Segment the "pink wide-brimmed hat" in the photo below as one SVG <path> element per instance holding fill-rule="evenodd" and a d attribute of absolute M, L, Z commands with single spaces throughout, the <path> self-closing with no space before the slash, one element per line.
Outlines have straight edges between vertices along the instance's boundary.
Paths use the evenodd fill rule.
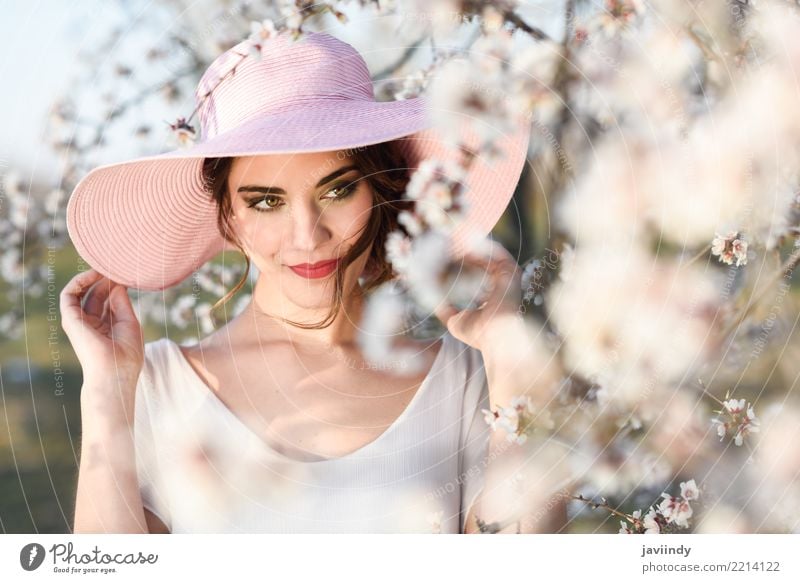
<path fill-rule="evenodd" d="M 334 151 L 397 140 L 412 172 L 426 159 L 455 160 L 457 152 L 434 130 L 431 112 L 424 97 L 388 102 L 376 101 L 369 71 L 361 55 L 350 45 L 326 33 L 307 32 L 298 40 L 283 32 L 263 42 L 261 59 L 249 54 L 250 41 L 243 41 L 216 58 L 201 78 L 195 93 L 202 137 L 190 147 L 94 168 L 76 186 L 67 204 L 67 230 L 79 254 L 97 271 L 121 284 L 143 290 L 161 290 L 179 283 L 223 250 L 237 249 L 218 232 L 216 204 L 205 187 L 201 171 L 203 158 Z M 476 157 L 465 180 L 468 209 L 465 220 L 454 230 L 451 249 L 457 258 L 464 253 L 470 237 L 489 234 L 509 203 L 525 162 L 530 130 L 523 126 L 516 134 L 504 136 L 499 143 L 504 157 L 493 162 Z"/>

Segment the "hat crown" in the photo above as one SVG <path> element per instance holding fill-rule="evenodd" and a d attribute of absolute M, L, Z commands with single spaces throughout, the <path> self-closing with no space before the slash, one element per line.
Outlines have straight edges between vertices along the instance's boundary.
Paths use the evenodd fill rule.
<path fill-rule="evenodd" d="M 350 45 L 326 33 L 307 32 L 296 41 L 288 32 L 284 31 L 262 43 L 260 60 L 249 53 L 251 44 L 244 40 L 216 58 L 202 76 L 195 93 L 203 141 L 222 133 L 256 117 L 289 111 L 305 105 L 310 106 L 323 100 L 375 100 L 370 73 L 362 56 Z M 210 96 L 202 99 L 211 90 Z"/>

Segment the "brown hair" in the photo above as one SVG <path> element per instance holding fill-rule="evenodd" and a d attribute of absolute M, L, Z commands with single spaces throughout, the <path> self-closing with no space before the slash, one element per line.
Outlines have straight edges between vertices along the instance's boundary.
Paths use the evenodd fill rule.
<path fill-rule="evenodd" d="M 346 268 L 373 243 L 365 270 L 371 276 L 364 282 L 363 291 L 370 291 L 396 275 L 386 257 L 384 246 L 388 233 L 399 228 L 397 218 L 401 210 L 410 209 L 413 202 L 402 198 L 410 177 L 406 162 L 395 141 L 390 141 L 348 150 L 339 151 L 340 160 L 345 155 L 352 158 L 354 164 L 369 184 L 373 193 L 373 207 L 363 232 L 341 260 L 339 268 L 335 272 L 334 305 L 324 320 L 316 324 L 305 324 L 283 319 L 289 324 L 306 329 L 320 329 L 330 325 L 342 307 L 343 282 Z M 236 245 L 245 256 L 247 262 L 245 272 L 241 280 L 219 300 L 214 304 L 213 309 L 225 304 L 246 282 L 251 263 L 229 222 L 233 210 L 228 190 L 228 178 L 234 157 L 204 158 L 202 171 L 207 190 L 217 205 L 218 213 L 217 221 L 219 230 L 225 239 Z"/>

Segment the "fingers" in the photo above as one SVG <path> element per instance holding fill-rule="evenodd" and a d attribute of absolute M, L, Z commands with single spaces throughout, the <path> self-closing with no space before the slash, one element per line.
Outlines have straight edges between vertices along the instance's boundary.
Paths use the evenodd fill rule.
<path fill-rule="evenodd" d="M 111 313 L 114 323 L 122 322 L 123 323 L 138 322 L 136 315 L 129 297 L 127 293 L 127 288 L 120 284 L 116 284 L 110 293 L 109 302 Z"/>
<path fill-rule="evenodd" d="M 435 311 L 435 315 L 443 324 L 447 325 L 448 320 L 452 317 L 458 313 L 458 310 L 446 304 L 442 303 L 438 307 Z"/>
<path fill-rule="evenodd" d="M 497 287 L 502 288 L 511 285 L 511 281 L 516 277 L 521 277 L 522 272 L 516 261 L 510 255 L 506 256 L 498 255 L 492 258 L 474 257 L 465 257 L 465 262 L 480 268 L 484 270 L 488 278 L 487 285 L 487 291 L 492 292 Z"/>
<path fill-rule="evenodd" d="M 60 306 L 62 311 L 72 308 L 81 308 L 81 301 L 92 285 L 101 279 L 104 276 L 92 268 L 88 271 L 80 273 L 72 278 L 62 290 L 60 297 Z"/>
<path fill-rule="evenodd" d="M 102 317 L 106 301 L 112 288 L 116 284 L 107 278 L 103 277 L 92 286 L 86 294 L 83 304 L 83 308 L 86 313 L 92 314 L 98 317 Z"/>
<path fill-rule="evenodd" d="M 464 255 L 463 260 L 469 263 L 485 266 L 489 272 L 512 272 L 520 267 L 514 257 L 501 244 L 494 241 L 490 241 L 488 247 L 483 247 L 476 250 L 467 250 Z"/>

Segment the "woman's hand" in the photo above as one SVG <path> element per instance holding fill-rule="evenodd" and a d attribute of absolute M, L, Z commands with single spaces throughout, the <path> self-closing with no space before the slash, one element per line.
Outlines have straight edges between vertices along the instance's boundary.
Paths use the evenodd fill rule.
<path fill-rule="evenodd" d="M 84 383 L 88 379 L 97 379 L 103 383 L 112 378 L 122 378 L 131 383 L 136 383 L 144 361 L 144 346 L 142 330 L 124 286 L 112 281 L 92 268 L 73 277 L 60 293 L 60 308 L 62 320 L 62 327 L 68 336 L 82 366 L 84 375 Z"/>
<path fill-rule="evenodd" d="M 522 299 L 521 281 L 522 271 L 514 258 L 501 244 L 494 241 L 487 241 L 488 247 L 487 256 L 469 251 L 464 257 L 464 261 L 480 267 L 486 270 L 489 280 L 488 288 L 489 292 L 485 302 L 477 309 L 460 311 L 450 306 L 445 306 L 436 311 L 436 316 L 445 324 L 452 335 L 468 345 L 483 351 L 483 345 L 491 336 L 490 331 L 518 318 L 518 312 Z"/>

